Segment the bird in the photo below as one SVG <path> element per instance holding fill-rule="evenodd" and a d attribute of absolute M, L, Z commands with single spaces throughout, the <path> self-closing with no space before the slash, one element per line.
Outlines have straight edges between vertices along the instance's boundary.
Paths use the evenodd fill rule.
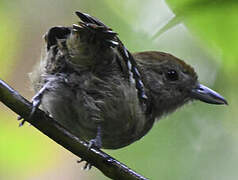
<path fill-rule="evenodd" d="M 155 123 L 164 116 L 170 114 L 180 107 L 189 102 L 196 100 L 211 104 L 228 104 L 224 97 L 200 83 L 197 74 L 193 68 L 180 59 L 168 53 L 157 51 L 148 51 L 132 53 L 128 50 L 119 38 L 118 34 L 98 19 L 88 14 L 77 11 L 76 14 L 80 19 L 78 23 L 68 27 L 61 26 L 57 26 L 50 28 L 44 37 L 46 43 L 45 54 L 42 59 L 30 74 L 31 83 L 36 94 L 32 99 L 33 108 L 32 113 L 39 107 L 61 124 L 68 130 L 76 136 L 85 141 L 89 142 L 89 148 L 92 147 L 107 149 L 116 149 L 125 147 L 140 139 L 148 133 Z"/>

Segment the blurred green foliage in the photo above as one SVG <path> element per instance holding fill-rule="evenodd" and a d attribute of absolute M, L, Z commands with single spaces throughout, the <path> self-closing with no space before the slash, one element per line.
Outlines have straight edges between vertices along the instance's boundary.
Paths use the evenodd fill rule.
<path fill-rule="evenodd" d="M 238 164 L 238 134 L 237 109 L 238 105 L 237 96 L 238 87 L 236 78 L 238 74 L 237 67 L 238 51 L 236 49 L 238 45 L 238 0 L 166 0 L 167 6 L 164 1 L 154 0 L 145 1 L 141 0 L 120 0 L 113 1 L 109 0 L 47 1 L 15 0 L 0 2 L 0 64 L 1 68 L 0 78 L 9 78 L 16 74 L 13 78 L 13 84 L 17 76 L 25 75 L 29 72 L 18 72 L 18 67 L 14 67 L 18 63 L 25 66 L 26 59 L 33 49 L 30 45 L 37 43 L 41 46 L 42 42 L 36 42 L 50 26 L 61 25 L 72 25 L 77 19 L 72 15 L 74 11 L 79 10 L 86 12 L 100 19 L 118 33 L 123 42 L 131 51 L 154 50 L 162 50 L 178 56 L 194 66 L 203 80 L 226 97 L 230 105 L 226 107 L 196 103 L 189 105 L 168 117 L 161 120 L 154 126 L 151 132 L 139 141 L 125 148 L 113 151 L 107 149 L 107 152 L 133 169 L 151 179 L 176 180 L 228 180 L 236 180 L 238 175 L 236 168 Z M 61 166 L 69 166 L 76 161 L 65 162 L 63 157 L 62 148 L 31 127 L 16 128 L 17 124 L 13 119 L 16 117 L 5 111 L 0 111 L 0 179 L 26 179 L 28 173 L 28 179 L 44 179 L 39 177 L 40 172 L 44 173 L 49 168 Z M 107 179 L 101 173 L 96 171 L 97 178 L 93 175 L 95 170 L 83 173 L 76 164 L 75 173 L 67 169 L 63 172 L 49 170 L 50 177 L 45 179 L 61 179 L 60 172 L 75 179 L 82 175 L 88 179 Z M 38 58 L 34 51 L 31 62 L 35 63 Z M 27 87 L 28 82 L 22 82 L 22 87 Z M 154 36 L 158 31 L 163 33 L 159 36 Z M 37 52 L 42 51 L 37 46 Z M 35 172 L 36 176 L 29 177 Z M 40 37 L 35 39 L 32 35 Z M 183 28 L 180 23 L 185 24 Z"/>
<path fill-rule="evenodd" d="M 0 67 L 4 67 L 5 68 L 1 68 L 0 75 L 2 78 L 5 77 L 11 73 L 11 68 L 14 63 L 15 59 L 16 60 L 15 56 L 17 48 L 19 45 L 19 27 L 16 22 L 12 22 L 7 15 L 3 9 L 4 8 L 0 8 L 0 20 L 1 24 L 0 31 L 0 56 L 1 54 L 0 61 Z"/>
<path fill-rule="evenodd" d="M 51 148 L 54 144 L 49 142 L 49 140 L 45 141 L 45 137 L 37 135 L 38 132 L 33 128 L 29 129 L 19 129 L 16 121 L 17 115 L 14 115 L 8 111 L 4 108 L 0 110 L 0 175 L 0 179 L 15 179 L 19 175 L 20 180 L 22 176 L 29 175 L 29 171 L 24 171 L 29 168 L 31 173 L 37 172 L 41 169 L 47 168 L 57 156 L 57 153 L 53 152 Z M 17 21 L 12 20 L 17 16 L 13 12 L 9 13 L 6 7 L 8 3 L 0 1 L 0 23 L 1 21 L 0 30 L 0 78 L 5 80 L 10 78 L 16 70 L 16 65 L 20 59 L 19 58 L 24 48 L 23 34 L 24 30 L 22 29 L 21 24 Z M 54 156 L 50 160 L 47 156 L 54 153 Z M 46 144 L 48 148 L 43 148 Z M 44 167 L 41 165 L 45 163 Z M 4 106 L 0 106 L 1 108 Z"/>
<path fill-rule="evenodd" d="M 238 40 L 238 20 L 237 22 L 238 15 L 238 1 L 234 0 L 226 0 L 228 1 L 220 0 L 171 0 L 166 0 L 166 1 L 175 13 L 176 17 L 186 24 L 187 26 L 193 33 L 204 41 L 203 43 L 209 50 L 213 51 L 214 55 L 223 59 L 223 64 L 228 67 L 223 69 L 231 70 L 236 72 L 238 67 L 237 63 L 238 51 L 237 52 Z"/>
<path fill-rule="evenodd" d="M 16 119 L 16 115 L 9 115 L 9 111 L 8 113 L 0 111 L 1 115 L 1 119 L 0 120 L 1 124 L 0 129 L 1 136 L 0 137 L 0 176 L 5 175 L 1 178 L 11 177 L 15 174 L 11 173 L 14 172 L 21 176 L 29 174 L 28 168 L 30 171 L 30 173 L 38 172 L 42 169 L 47 168 L 57 156 L 55 152 L 51 148 L 54 143 L 49 143 L 47 137 L 36 135 L 41 133 L 36 131 L 36 129 L 27 127 L 23 129 L 18 127 L 16 122 L 11 120 Z M 49 156 L 55 154 L 50 159 L 49 160 Z M 44 164 L 44 166 L 41 165 Z"/>

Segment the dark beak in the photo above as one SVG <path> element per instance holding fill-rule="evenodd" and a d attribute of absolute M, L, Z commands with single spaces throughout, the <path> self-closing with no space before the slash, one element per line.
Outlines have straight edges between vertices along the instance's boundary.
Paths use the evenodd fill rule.
<path fill-rule="evenodd" d="M 213 104 L 224 104 L 228 105 L 227 101 L 222 96 L 216 92 L 201 84 L 197 84 L 199 85 L 195 88 L 191 90 L 191 97 L 198 100 L 208 103 Z"/>

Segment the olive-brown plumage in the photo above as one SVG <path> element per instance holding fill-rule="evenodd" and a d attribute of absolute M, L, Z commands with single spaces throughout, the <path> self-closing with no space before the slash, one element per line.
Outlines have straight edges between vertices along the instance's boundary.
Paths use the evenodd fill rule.
<path fill-rule="evenodd" d="M 32 72 L 31 77 L 34 88 L 37 93 L 33 100 L 34 107 L 41 105 L 42 109 L 59 122 L 75 135 L 85 140 L 98 147 L 113 149 L 120 148 L 130 144 L 144 136 L 150 130 L 154 123 L 155 119 L 159 119 L 162 116 L 175 110 L 191 100 L 198 99 L 205 102 L 216 104 L 222 104 L 226 103 L 225 99 L 215 92 L 202 85 L 199 84 L 196 73 L 191 67 L 181 60 L 169 54 L 156 51 L 142 52 L 131 54 L 118 38 L 116 33 L 95 18 L 83 13 L 77 12 L 77 14 L 82 20 L 79 24 L 72 27 L 54 27 L 49 30 L 45 36 L 47 45 L 46 54 L 40 65 Z"/>

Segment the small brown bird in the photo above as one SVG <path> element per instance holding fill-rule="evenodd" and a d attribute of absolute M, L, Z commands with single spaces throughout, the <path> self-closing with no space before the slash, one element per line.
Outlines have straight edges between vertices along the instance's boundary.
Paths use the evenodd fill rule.
<path fill-rule="evenodd" d="M 90 146 L 95 146 L 99 148 L 117 149 L 128 145 L 144 136 L 152 127 L 156 119 L 160 119 L 162 116 L 172 112 L 186 103 L 193 100 L 200 100 L 207 103 L 214 104 L 227 104 L 226 100 L 219 94 L 199 83 L 194 69 L 181 60 L 169 54 L 155 51 L 142 52 L 131 54 L 125 47 L 117 36 L 117 34 L 97 19 L 81 12 L 75 12 L 81 20 L 78 25 L 73 25 L 73 27 L 53 27 L 46 33 L 45 38 L 47 45 L 46 54 L 41 63 L 31 74 L 32 83 L 37 94 L 33 98 L 33 105 L 35 108 L 41 105 L 42 109 L 65 127 L 75 135 L 82 139 L 90 142 Z"/>

